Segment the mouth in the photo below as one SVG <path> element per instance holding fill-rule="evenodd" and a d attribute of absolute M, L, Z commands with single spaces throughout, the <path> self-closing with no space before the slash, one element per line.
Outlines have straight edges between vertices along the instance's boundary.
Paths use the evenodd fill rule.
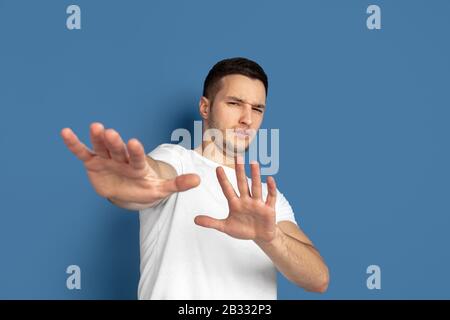
<path fill-rule="evenodd" d="M 244 129 L 236 129 L 235 128 L 234 133 L 238 138 L 245 139 L 250 137 L 251 135 L 251 134 L 250 130 Z"/>

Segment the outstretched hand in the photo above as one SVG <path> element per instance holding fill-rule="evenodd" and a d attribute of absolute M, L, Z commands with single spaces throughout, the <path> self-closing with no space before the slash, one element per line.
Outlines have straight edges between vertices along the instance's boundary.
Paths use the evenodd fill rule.
<path fill-rule="evenodd" d="M 227 218 L 223 219 L 216 219 L 206 215 L 200 215 L 195 217 L 195 223 L 203 227 L 215 229 L 228 235 L 235 238 L 270 242 L 275 238 L 276 226 L 276 218 L 275 207 L 277 190 L 274 178 L 267 177 L 268 195 L 264 202 L 262 198 L 262 193 L 260 169 L 258 163 L 250 163 L 252 183 L 251 192 L 248 185 L 245 173 L 245 168 L 242 159 L 235 157 L 235 169 L 240 196 L 237 195 L 226 175 L 222 167 L 217 167 L 216 172 L 219 183 L 228 202 L 229 210 L 229 214 Z"/>
<path fill-rule="evenodd" d="M 105 129 L 101 123 L 93 123 L 90 128 L 90 134 L 93 150 L 88 149 L 77 137 L 70 128 L 65 128 L 61 131 L 61 135 L 67 147 L 84 165 L 91 183 L 98 194 L 104 197 L 126 204 L 130 203 L 134 204 L 125 206 L 132 208 L 144 208 L 149 207 L 173 193 L 187 190 L 196 186 L 201 182 L 196 174 L 189 174 L 169 177 L 162 173 L 157 162 L 146 156 L 142 144 L 136 139 L 130 139 L 126 145 L 117 131 L 110 129 Z"/>

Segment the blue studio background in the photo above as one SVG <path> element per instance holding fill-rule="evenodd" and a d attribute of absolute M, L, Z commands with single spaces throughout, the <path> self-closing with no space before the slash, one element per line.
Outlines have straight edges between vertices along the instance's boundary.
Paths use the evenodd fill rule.
<path fill-rule="evenodd" d="M 258 61 L 268 73 L 270 83 L 267 112 L 263 128 L 280 128 L 281 169 L 276 176 L 279 187 L 294 208 L 298 222 L 322 253 L 330 269 L 331 281 L 328 291 L 323 295 L 306 292 L 279 276 L 279 299 L 450 299 L 450 253 L 448 249 L 450 218 L 449 78 L 450 72 L 450 1 L 340 1 L 208 0 L 172 1 L 0 0 L 0 214 L 0 299 L 136 299 L 139 274 L 139 226 L 137 214 L 118 208 L 96 195 L 89 183 L 82 165 L 65 147 L 59 134 L 63 127 L 69 126 L 88 144 L 89 123 L 98 121 L 116 129 L 127 139 L 137 136 L 149 151 L 161 143 L 169 142 L 172 130 L 182 127 L 192 130 L 194 120 L 199 120 L 197 105 L 204 77 L 212 65 L 223 57 L 244 56 Z M 81 7 L 82 30 L 68 30 L 66 9 L 71 3 Z M 368 30 L 366 9 L 371 3 L 381 7 L 381 30 Z M 73 263 L 81 268 L 81 290 L 68 290 L 66 268 Z M 377 264 L 381 269 L 381 289 L 368 290 L 366 267 Z"/>

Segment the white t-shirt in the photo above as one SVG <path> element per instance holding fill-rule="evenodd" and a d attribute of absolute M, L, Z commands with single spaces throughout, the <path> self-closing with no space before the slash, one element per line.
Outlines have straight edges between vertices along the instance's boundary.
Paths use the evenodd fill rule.
<path fill-rule="evenodd" d="M 195 173 L 201 177 L 200 186 L 187 191 L 173 194 L 157 206 L 140 211 L 140 270 L 141 274 L 138 292 L 139 299 L 253 299 L 258 300 L 268 299 L 273 300 L 277 298 L 276 271 L 274 265 L 267 255 L 251 240 L 236 239 L 216 230 L 202 227 L 194 223 L 195 216 L 205 214 L 220 219 L 226 218 L 229 212 L 227 201 L 218 182 L 215 171 L 219 164 L 191 150 L 175 144 L 162 144 L 148 154 L 154 159 L 163 161 L 173 166 L 178 174 Z M 281 193 L 277 189 L 276 213 L 276 221 L 286 220 L 296 222 L 291 206 Z M 224 166 L 228 178 L 239 195 L 234 169 Z M 267 195 L 267 185 L 263 182 L 262 187 L 263 200 Z M 247 179 L 251 188 L 251 179 Z"/>

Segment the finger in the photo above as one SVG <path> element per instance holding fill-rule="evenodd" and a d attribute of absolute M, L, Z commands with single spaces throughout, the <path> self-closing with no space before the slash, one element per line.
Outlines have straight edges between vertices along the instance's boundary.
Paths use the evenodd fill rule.
<path fill-rule="evenodd" d="M 64 142 L 70 151 L 80 160 L 84 162 L 91 159 L 94 155 L 83 143 L 81 143 L 77 137 L 70 128 L 65 128 L 61 130 L 61 135 L 62 137 Z"/>
<path fill-rule="evenodd" d="M 252 180 L 252 197 L 258 200 L 262 200 L 262 193 L 261 178 L 259 164 L 255 161 L 250 163 Z"/>
<path fill-rule="evenodd" d="M 164 198 L 173 193 L 186 191 L 192 188 L 197 187 L 200 183 L 200 177 L 196 174 L 184 174 L 177 177 L 173 179 L 166 180 L 159 185 L 160 196 Z"/>
<path fill-rule="evenodd" d="M 275 180 L 273 177 L 269 176 L 267 179 L 268 195 L 266 201 L 266 205 L 271 206 L 269 207 L 275 208 L 277 192 Z"/>
<path fill-rule="evenodd" d="M 181 175 L 174 179 L 162 181 L 154 189 L 150 190 L 146 188 L 139 188 L 135 189 L 131 192 L 124 191 L 124 194 L 119 197 L 116 197 L 117 200 L 128 202 L 132 202 L 141 204 L 145 204 L 152 203 L 159 199 L 163 199 L 167 197 L 176 192 L 180 192 L 185 191 L 191 188 L 198 186 L 200 182 L 199 176 L 195 174 L 184 174 L 186 175 Z"/>
<path fill-rule="evenodd" d="M 243 158 L 240 154 L 235 157 L 235 168 L 237 180 L 237 183 L 240 194 L 241 197 L 245 197 L 250 196 L 247 178 L 245 172 L 245 168 Z"/>
<path fill-rule="evenodd" d="M 226 174 L 223 168 L 219 166 L 219 167 L 216 168 L 216 175 L 222 190 L 226 198 L 230 201 L 233 199 L 238 198 L 238 196 L 235 191 Z"/>
<path fill-rule="evenodd" d="M 100 123 L 93 123 L 90 127 L 90 133 L 91 141 L 93 148 L 94 152 L 101 157 L 106 159 L 110 159 L 111 158 L 109 154 L 108 150 L 105 145 L 104 136 L 104 126 Z"/>
<path fill-rule="evenodd" d="M 166 198 L 174 193 L 178 192 L 182 192 L 190 189 L 199 185 L 200 181 L 199 175 L 191 174 L 184 175 L 180 175 L 174 179 L 166 180 L 157 180 L 153 182 L 152 187 L 145 187 L 129 188 L 132 190 L 123 190 L 120 196 L 116 196 L 117 199 L 122 201 L 129 202 L 133 202 L 141 204 L 145 204 L 152 203 L 158 200 Z"/>
<path fill-rule="evenodd" d="M 106 146 L 112 159 L 119 162 L 127 163 L 129 158 L 126 148 L 125 144 L 120 136 L 115 130 L 111 129 L 107 129 L 104 133 L 105 143 Z"/>
<path fill-rule="evenodd" d="M 136 139 L 130 139 L 128 142 L 127 147 L 129 155 L 129 162 L 131 166 L 135 169 L 139 170 L 144 169 L 147 165 L 146 157 L 145 153 L 144 148 L 140 142 Z"/>
<path fill-rule="evenodd" d="M 217 219 L 204 215 L 199 215 L 195 217 L 194 222 L 198 225 L 207 228 L 211 228 L 217 230 L 221 232 L 224 232 L 225 228 L 225 220 Z"/>

